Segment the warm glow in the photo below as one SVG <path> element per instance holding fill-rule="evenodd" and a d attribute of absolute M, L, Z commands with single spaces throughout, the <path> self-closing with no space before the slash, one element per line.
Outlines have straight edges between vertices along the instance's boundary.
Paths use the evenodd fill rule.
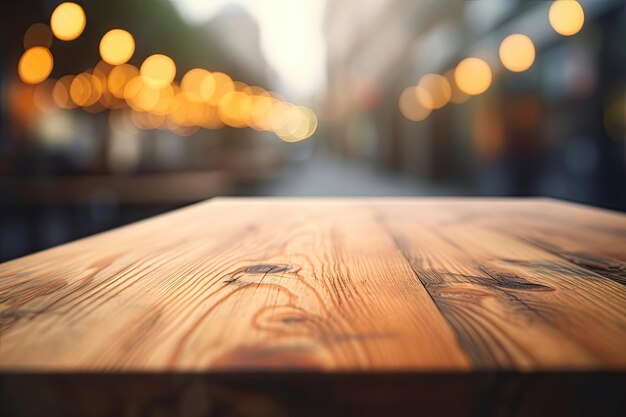
<path fill-rule="evenodd" d="M 280 132 L 284 130 L 286 125 L 288 121 L 287 115 L 290 107 L 288 104 L 274 98 L 272 100 L 272 106 L 268 115 L 268 119 L 269 125 L 271 130 L 275 132 Z"/>
<path fill-rule="evenodd" d="M 124 96 L 129 106 L 133 109 L 139 111 L 150 111 L 158 105 L 160 96 L 160 89 L 153 86 L 152 84 L 146 83 L 144 77 L 139 76 L 130 80 L 126 85 L 124 92 Z"/>
<path fill-rule="evenodd" d="M 445 72 L 445 76 L 448 81 L 451 88 L 451 95 L 450 102 L 457 104 L 464 103 L 471 97 L 459 89 L 456 83 L 454 73 L 454 69 L 451 69 Z"/>
<path fill-rule="evenodd" d="M 82 73 L 73 78 L 69 88 L 70 96 L 74 104 L 81 106 L 85 105 L 88 101 L 91 94 L 91 86 L 86 74 Z"/>
<path fill-rule="evenodd" d="M 308 138 L 315 132 L 317 125 L 317 119 L 314 112 L 309 108 L 302 106 L 290 106 L 286 108 L 286 122 L 281 129 L 277 130 L 276 133 L 281 139 L 287 142 L 297 142 Z"/>
<path fill-rule="evenodd" d="M 176 72 L 176 67 L 174 61 L 166 55 L 158 54 L 154 54 L 147 58 L 146 59 L 141 66 L 140 73 L 146 83 L 155 88 L 161 88 L 171 83 L 174 79 Z"/>
<path fill-rule="evenodd" d="M 105 34 L 101 40 L 99 49 L 102 60 L 112 65 L 120 65 L 126 63 L 133 55 L 135 48 L 135 44 L 133 36 L 127 31 L 120 29 L 113 29 Z"/>
<path fill-rule="evenodd" d="M 437 74 L 425 74 L 420 80 L 416 89 L 417 97 L 421 104 L 430 109 L 438 109 L 446 105 L 450 101 L 451 95 L 451 87 L 447 79 L 441 75 Z"/>
<path fill-rule="evenodd" d="M 99 78 L 89 73 L 85 72 L 74 77 L 70 85 L 69 93 L 72 100 L 77 106 L 86 107 L 93 106 L 101 98 L 103 87 Z"/>
<path fill-rule="evenodd" d="M 402 93 L 399 100 L 399 105 L 401 113 L 408 119 L 414 121 L 420 121 L 426 119 L 431 113 L 432 110 L 422 105 L 417 96 L 415 87 L 408 87 Z"/>
<path fill-rule="evenodd" d="M 178 126 L 191 127 L 200 125 L 204 121 L 205 104 L 196 93 L 186 91 L 177 93 L 171 106 L 171 110 L 168 116 L 168 120 Z"/>
<path fill-rule="evenodd" d="M 147 112 L 135 111 L 131 111 L 130 116 L 131 120 L 135 126 L 141 129 L 156 129 L 164 127 L 166 121 L 166 117 L 162 115 L 156 115 L 152 113 Z"/>
<path fill-rule="evenodd" d="M 526 70 L 531 67 L 535 59 L 535 49 L 532 40 L 523 34 L 513 34 L 504 39 L 501 44 L 499 50 L 500 58 L 505 68 L 514 72 L 521 72 Z"/>
<path fill-rule="evenodd" d="M 257 86 L 247 86 L 241 91 L 251 96 L 265 96 L 269 97 L 269 93 L 262 88 Z"/>
<path fill-rule="evenodd" d="M 218 111 L 220 118 L 224 123 L 232 127 L 244 127 L 251 114 L 252 106 L 252 101 L 250 97 L 244 93 L 239 91 L 232 91 L 225 94 L 220 101 Z"/>
<path fill-rule="evenodd" d="M 38 110 L 42 112 L 47 111 L 53 107 L 52 91 L 55 85 L 56 81 L 51 79 L 47 79 L 42 83 L 38 84 L 35 88 L 33 96 L 34 103 Z"/>
<path fill-rule="evenodd" d="M 252 107 L 250 117 L 251 118 L 248 124 L 253 128 L 259 130 L 271 130 L 270 117 L 270 113 L 272 109 L 272 97 L 268 94 L 266 95 L 253 96 L 252 101 Z"/>
<path fill-rule="evenodd" d="M 107 82 L 108 76 L 111 71 L 113 67 L 109 64 L 101 60 L 96 65 L 91 72 L 94 76 L 98 78 L 102 87 L 102 93 L 99 101 L 99 105 L 103 108 L 100 110 L 118 108 L 122 107 L 121 101 L 114 96 L 112 94 L 107 87 Z"/>
<path fill-rule="evenodd" d="M 106 80 L 113 67 L 113 66 L 101 60 L 97 63 L 95 67 L 93 68 L 92 73 L 100 78 L 104 85 L 105 83 L 106 85 Z"/>
<path fill-rule="evenodd" d="M 455 80 L 458 87 L 465 93 L 471 95 L 477 95 L 486 91 L 490 86 L 492 79 L 492 74 L 488 64 L 484 60 L 477 58 L 466 58 L 457 65 L 455 72 Z"/>
<path fill-rule="evenodd" d="M 193 92 L 199 95 L 200 98 L 206 102 L 210 102 L 211 98 L 215 92 L 216 86 L 216 81 L 212 74 L 206 70 L 198 68 L 195 68 L 188 71 L 183 77 L 181 81 L 181 90 L 189 92 Z"/>
<path fill-rule="evenodd" d="M 23 39 L 24 48 L 28 49 L 35 46 L 40 46 L 48 48 L 51 46 L 52 40 L 52 34 L 49 26 L 41 23 L 35 23 L 28 28 L 24 35 L 24 41 Z"/>
<path fill-rule="evenodd" d="M 67 109 L 74 108 L 75 106 L 70 97 L 70 86 L 73 78 L 71 75 L 67 75 L 57 80 L 52 90 L 52 97 L 55 103 L 61 108 Z"/>
<path fill-rule="evenodd" d="M 176 94 L 173 85 L 168 85 L 159 90 L 159 97 L 157 102 L 153 108 L 150 111 L 155 114 L 165 116 L 171 111 L 174 99 Z"/>
<path fill-rule="evenodd" d="M 118 98 L 124 98 L 124 90 L 128 82 L 139 75 L 139 70 L 131 64 L 124 64 L 122 65 L 113 67 L 107 77 L 107 88 L 111 93 L 113 95 Z"/>
<path fill-rule="evenodd" d="M 31 84 L 37 84 L 45 80 L 51 72 L 53 67 L 53 59 L 52 55 L 48 49 L 44 47 L 33 47 L 24 52 L 18 63 L 18 73 L 20 78 L 24 83 Z"/>
<path fill-rule="evenodd" d="M 86 23 L 86 18 L 83 9 L 77 4 L 69 2 L 59 4 L 52 14 L 50 24 L 53 33 L 58 39 L 66 41 L 76 39 L 84 30 Z"/>
<path fill-rule="evenodd" d="M 219 72 L 213 72 L 212 76 L 215 87 L 214 92 L 212 96 L 208 97 L 208 102 L 214 106 L 218 106 L 223 96 L 230 92 L 234 90 L 234 84 L 231 78 L 226 74 Z M 206 102 L 207 98 L 203 97 Z"/>
<path fill-rule="evenodd" d="M 549 21 L 555 31 L 560 34 L 566 36 L 572 36 L 580 31 L 584 23 L 585 18 L 582 6 L 576 0 L 557 0 L 550 6 L 549 13 Z"/>

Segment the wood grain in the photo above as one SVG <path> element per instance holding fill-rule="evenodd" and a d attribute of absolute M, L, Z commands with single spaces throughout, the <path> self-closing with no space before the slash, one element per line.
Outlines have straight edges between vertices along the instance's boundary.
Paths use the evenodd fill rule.
<path fill-rule="evenodd" d="M 0 370 L 4 372 L 185 371 L 220 372 L 279 371 L 302 372 L 446 372 L 465 373 L 497 370 L 518 371 L 626 371 L 626 216 L 551 200 L 417 199 L 216 199 L 0 265 Z"/>

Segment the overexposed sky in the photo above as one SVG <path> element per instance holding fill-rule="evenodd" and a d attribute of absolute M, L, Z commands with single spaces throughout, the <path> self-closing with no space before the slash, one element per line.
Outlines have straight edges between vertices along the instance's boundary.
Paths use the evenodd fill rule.
<path fill-rule="evenodd" d="M 262 52 L 271 67 L 276 71 L 280 78 L 280 84 L 285 93 L 295 98 L 308 98 L 324 87 L 326 75 L 326 53 L 322 27 L 326 0 L 172 0 L 184 18 L 195 24 L 203 23 L 216 16 L 228 5 L 238 5 L 246 9 L 258 23 L 260 30 Z M 229 37 L 237 34 L 228 34 Z"/>

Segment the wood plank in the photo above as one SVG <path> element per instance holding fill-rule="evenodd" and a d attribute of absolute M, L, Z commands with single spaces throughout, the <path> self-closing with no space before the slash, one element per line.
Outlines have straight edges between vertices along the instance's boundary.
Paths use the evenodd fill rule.
<path fill-rule="evenodd" d="M 626 365 L 624 351 L 626 336 L 624 317 L 626 306 L 626 290 L 607 277 L 596 274 L 503 231 L 511 229 L 522 236 L 527 229 L 515 227 L 520 207 L 494 209 L 486 205 L 474 208 L 443 204 L 438 207 L 398 206 L 383 210 L 381 216 L 409 260 L 476 363 L 482 366 L 529 369 L 551 369 L 622 368 Z M 538 204 L 530 213 L 536 217 L 544 208 L 553 208 L 552 204 Z M 419 224 L 409 221 L 417 216 L 422 219 Z"/>
<path fill-rule="evenodd" d="M 620 216 L 610 212 L 597 210 L 594 216 L 589 216 L 586 208 L 573 204 L 561 204 L 558 211 L 550 206 L 546 207 L 544 216 L 535 216 L 532 212 L 520 213 L 516 217 L 517 225 L 516 230 L 509 230 L 508 233 L 542 248 L 551 253 L 577 265 L 591 272 L 605 276 L 621 284 L 626 286 L 626 229 L 621 226 Z"/>
<path fill-rule="evenodd" d="M 122 229 L 3 265 L 0 271 L 3 326 L 0 350 L 0 365 L 6 368 L 78 369 L 189 370 L 257 368 L 285 369 L 468 369 L 469 362 L 442 316 L 398 249 L 367 208 L 360 204 L 248 203 L 226 200 L 190 208 L 176 214 Z"/>

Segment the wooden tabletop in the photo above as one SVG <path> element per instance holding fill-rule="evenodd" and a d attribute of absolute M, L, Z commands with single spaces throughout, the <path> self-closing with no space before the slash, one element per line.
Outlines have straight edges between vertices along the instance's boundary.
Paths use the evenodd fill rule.
<path fill-rule="evenodd" d="M 0 371 L 7 373 L 34 372 L 92 372 L 97 371 L 237 373 L 245 372 L 350 373 L 464 373 L 498 371 L 548 372 L 553 371 L 626 372 L 626 215 L 545 199 L 254 199 L 215 199 L 0 265 Z"/>
<path fill-rule="evenodd" d="M 550 200 L 460 200 L 438 199 L 341 200 L 325 199 L 217 199 L 0 265 L 0 366 L 5 369 L 101 370 L 105 369 L 160 370 L 295 369 L 299 370 L 516 369 L 626 369 L 626 216 Z"/>

